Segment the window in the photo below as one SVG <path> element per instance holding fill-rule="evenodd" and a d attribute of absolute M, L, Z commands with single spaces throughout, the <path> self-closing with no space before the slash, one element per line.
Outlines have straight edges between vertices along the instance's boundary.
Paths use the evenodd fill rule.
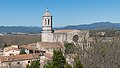
<path fill-rule="evenodd" d="M 30 63 L 30 61 L 27 62 Z"/>
<path fill-rule="evenodd" d="M 74 35 L 73 37 L 73 41 L 76 42 L 77 42 L 79 38 L 78 35 Z"/>
<path fill-rule="evenodd" d="M 49 24 L 49 18 L 48 20 L 48 26 Z"/>
<path fill-rule="evenodd" d="M 20 62 L 17 62 L 17 64 L 20 64 Z"/>
<path fill-rule="evenodd" d="M 46 18 L 45 20 L 45 26 L 46 24 Z"/>
<path fill-rule="evenodd" d="M 49 26 L 49 21 L 48 24 Z"/>

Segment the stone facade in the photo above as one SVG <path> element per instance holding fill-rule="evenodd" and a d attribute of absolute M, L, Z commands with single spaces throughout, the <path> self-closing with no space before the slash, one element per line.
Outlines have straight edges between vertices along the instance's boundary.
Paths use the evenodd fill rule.
<path fill-rule="evenodd" d="M 39 60 L 39 54 L 22 54 L 18 55 L 4 56 L 0 57 L 0 68 L 26 68 L 26 65 L 31 63 L 31 62 L 35 60 Z"/>
<path fill-rule="evenodd" d="M 42 42 L 53 42 L 53 33 L 42 33 L 42 39 L 41 37 Z"/>
<path fill-rule="evenodd" d="M 5 56 L 16 55 L 20 53 L 20 49 L 19 49 L 18 45 L 12 45 L 8 47 L 5 47 L 3 50 L 3 56 Z"/>
<path fill-rule="evenodd" d="M 43 19 L 42 24 L 42 42 L 61 42 L 62 43 L 66 42 L 70 43 L 75 42 L 81 42 L 79 41 L 83 38 L 81 37 L 85 37 L 88 38 L 89 36 L 89 31 L 85 30 L 57 30 L 53 31 L 52 28 L 52 15 L 49 13 L 48 8 L 43 16 L 43 17 L 42 21 Z"/>
<path fill-rule="evenodd" d="M 42 18 L 42 33 L 52 33 L 52 16 L 49 11 L 48 8 Z"/>

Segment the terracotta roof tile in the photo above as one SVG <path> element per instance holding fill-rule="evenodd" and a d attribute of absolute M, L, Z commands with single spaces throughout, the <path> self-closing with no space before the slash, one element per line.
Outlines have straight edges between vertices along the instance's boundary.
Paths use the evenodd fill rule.
<path fill-rule="evenodd" d="M 33 45 L 34 46 L 38 43 L 32 43 L 30 44 L 27 45 Z"/>
<path fill-rule="evenodd" d="M 30 45 L 32 44 L 28 45 L 22 45 L 18 48 L 23 48 L 31 50 L 37 49 L 36 45 Z"/>
<path fill-rule="evenodd" d="M 5 47 L 3 51 L 7 52 L 13 50 L 15 50 L 19 51 L 20 49 L 13 47 L 6 47 L 6 49 Z"/>
<path fill-rule="evenodd" d="M 35 59 L 39 59 L 39 54 L 19 54 L 21 55 L 17 55 L 5 56 L 0 57 L 0 62 L 7 62 L 20 60 L 26 60 Z"/>
<path fill-rule="evenodd" d="M 74 31 L 75 30 L 70 29 L 72 30 L 55 30 L 54 33 L 66 33 Z"/>
<path fill-rule="evenodd" d="M 61 44 L 63 43 L 57 42 L 39 42 L 38 41 L 37 46 L 39 46 L 43 48 L 62 48 L 65 47 Z"/>
<path fill-rule="evenodd" d="M 53 54 L 47 53 L 45 53 L 45 57 L 48 59 L 52 59 Z"/>

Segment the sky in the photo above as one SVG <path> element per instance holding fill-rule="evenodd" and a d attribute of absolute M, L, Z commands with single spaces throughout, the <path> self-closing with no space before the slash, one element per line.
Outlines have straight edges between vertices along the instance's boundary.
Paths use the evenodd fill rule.
<path fill-rule="evenodd" d="M 107 22 L 120 23 L 120 0 L 0 0 L 0 26 L 36 26 L 41 27 L 42 19 L 42 17 L 47 7 L 49 7 L 48 8 L 50 12 L 53 16 L 53 26 L 56 27 L 63 27 L 67 25 L 73 25 L 86 24 L 90 24 L 96 22 Z"/>

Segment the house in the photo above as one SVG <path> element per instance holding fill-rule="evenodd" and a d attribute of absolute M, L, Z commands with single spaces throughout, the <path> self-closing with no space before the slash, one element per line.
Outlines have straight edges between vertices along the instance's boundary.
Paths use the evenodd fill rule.
<path fill-rule="evenodd" d="M 52 59 L 54 49 L 55 50 L 60 50 L 60 48 L 63 52 L 64 50 L 64 45 L 62 43 L 58 42 L 37 42 L 37 43 L 36 47 L 39 48 L 40 52 L 41 50 L 40 63 L 40 68 L 43 68 L 44 66 L 47 62 L 47 61 Z"/>
<path fill-rule="evenodd" d="M 49 53 L 53 54 L 53 50 L 55 50 L 60 49 L 64 51 L 64 45 L 62 43 L 58 42 L 38 42 L 36 43 L 29 44 L 27 45 L 23 45 L 19 46 L 19 49 L 25 49 L 25 52 L 28 54 L 39 53 L 43 54 L 41 53 Z"/>
<path fill-rule="evenodd" d="M 0 57 L 0 68 L 26 68 L 26 65 L 31 63 L 31 62 L 35 60 L 39 60 L 40 56 L 39 58 L 39 54 L 18 54 L 20 55 L 16 55 L 4 56 Z"/>
<path fill-rule="evenodd" d="M 19 46 L 20 49 L 25 49 L 25 51 L 27 54 L 40 53 L 40 49 L 39 51 L 38 48 L 36 46 L 37 43 L 30 43 L 32 44 L 24 45 Z"/>
<path fill-rule="evenodd" d="M 41 51 L 47 53 L 53 54 L 53 50 L 59 50 L 60 49 L 64 51 L 64 45 L 62 43 L 58 42 L 37 42 L 37 43 L 36 47 Z"/>
<path fill-rule="evenodd" d="M 12 45 L 8 47 L 5 47 L 3 50 L 3 56 L 16 55 L 20 53 L 20 50 L 18 45 Z"/>
<path fill-rule="evenodd" d="M 40 56 L 40 68 L 44 68 L 44 65 L 47 64 L 48 59 L 49 60 L 53 60 L 52 59 L 53 54 L 48 53 L 44 53 L 44 55 Z"/>

